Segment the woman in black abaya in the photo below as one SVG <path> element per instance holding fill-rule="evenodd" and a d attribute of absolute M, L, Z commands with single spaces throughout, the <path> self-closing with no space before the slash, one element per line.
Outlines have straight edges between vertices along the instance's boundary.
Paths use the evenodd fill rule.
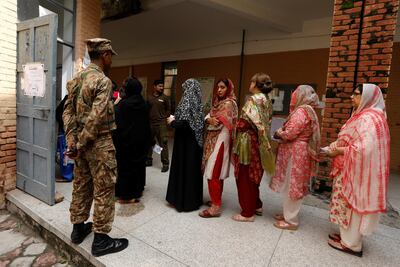
<path fill-rule="evenodd" d="M 175 129 L 175 134 L 173 152 L 170 171 L 166 200 L 179 211 L 191 211 L 199 209 L 203 202 L 203 179 L 201 169 L 203 138 L 203 126 L 204 122 L 203 107 L 201 101 L 201 88 L 199 82 L 194 79 L 188 79 L 182 84 L 183 90 L 183 95 L 181 100 L 176 109 L 175 116 L 171 115 L 168 119 L 168 123 Z"/>
<path fill-rule="evenodd" d="M 145 183 L 146 170 L 145 163 L 147 152 L 151 144 L 150 135 L 150 129 L 148 109 L 147 105 L 141 94 L 142 88 L 140 81 L 133 77 L 129 77 L 123 83 L 122 88 L 124 92 L 124 97 L 115 107 L 115 116 L 117 127 L 113 135 L 114 143 L 116 150 L 116 156 L 118 168 L 118 176 L 115 191 L 116 196 L 120 203 L 128 203 L 134 201 L 138 202 L 144 189 Z"/>

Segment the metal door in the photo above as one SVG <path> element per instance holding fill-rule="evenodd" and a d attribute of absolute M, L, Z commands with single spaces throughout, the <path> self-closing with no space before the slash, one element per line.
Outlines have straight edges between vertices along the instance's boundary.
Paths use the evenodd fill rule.
<path fill-rule="evenodd" d="M 55 185 L 55 154 L 56 146 L 55 123 L 56 81 L 57 37 L 57 26 L 58 20 L 57 15 L 53 14 L 18 23 L 17 28 L 17 93 L 16 97 L 17 109 L 17 187 L 45 202 L 50 205 L 54 205 Z M 25 95 L 21 87 L 21 78 L 23 74 L 23 65 L 34 62 L 43 64 L 45 73 L 45 93 L 43 97 Z"/>

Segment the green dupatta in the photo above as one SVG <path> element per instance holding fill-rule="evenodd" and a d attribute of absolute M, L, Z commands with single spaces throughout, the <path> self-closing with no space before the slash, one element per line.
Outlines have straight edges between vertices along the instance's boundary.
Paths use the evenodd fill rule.
<path fill-rule="evenodd" d="M 270 144 L 270 128 L 272 117 L 272 103 L 268 96 L 262 93 L 258 93 L 249 97 L 249 98 L 242 109 L 240 118 L 244 119 L 250 123 L 257 131 L 259 144 L 258 148 L 259 150 L 261 163 L 263 168 L 269 176 L 275 174 L 275 157 Z M 239 162 L 244 165 L 249 165 L 251 160 L 251 138 L 248 132 L 238 132 L 236 136 L 236 141 L 233 149 L 233 153 L 238 154 Z"/>

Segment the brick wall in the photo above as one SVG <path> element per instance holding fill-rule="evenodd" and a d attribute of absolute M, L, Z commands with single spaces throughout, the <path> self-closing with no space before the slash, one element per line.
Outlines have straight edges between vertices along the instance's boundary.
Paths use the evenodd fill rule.
<path fill-rule="evenodd" d="M 81 66 L 82 62 L 82 58 L 84 57 L 86 48 L 85 45 L 84 40 L 90 38 L 101 37 L 100 34 L 101 6 L 101 0 L 77 0 L 76 5 L 76 24 L 75 47 L 75 59 L 76 61 L 75 66 L 75 70 L 79 70 Z"/>
<path fill-rule="evenodd" d="M 15 188 L 16 166 L 16 39 L 17 5 L 16 1 L 10 0 L 2 0 L 0 3 L 0 85 L 0 209 L 4 207 L 4 195 L 6 191 Z"/>
<path fill-rule="evenodd" d="M 349 0 L 335 0 L 328 68 L 327 81 L 327 94 L 326 106 L 322 123 L 322 145 L 326 145 L 335 140 L 342 124 L 350 117 L 351 109 L 350 96 L 356 84 L 363 83 L 374 83 L 386 90 L 388 86 L 393 48 L 393 38 L 396 26 L 397 13 L 399 4 L 399 0 L 367 0 L 363 1 Z M 329 164 L 321 168 L 321 176 L 326 177 L 329 171 Z"/>

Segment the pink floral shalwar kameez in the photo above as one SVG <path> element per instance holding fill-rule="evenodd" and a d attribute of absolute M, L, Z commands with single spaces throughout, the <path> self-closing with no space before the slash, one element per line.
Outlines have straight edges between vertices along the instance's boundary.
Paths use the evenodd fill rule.
<path fill-rule="evenodd" d="M 292 225 L 298 226 L 298 215 L 302 202 L 303 197 L 308 193 L 309 182 L 316 169 L 317 152 L 319 149 L 319 141 L 320 137 L 318 119 L 316 114 L 312 106 L 318 105 L 318 97 L 312 87 L 304 85 L 297 88 L 292 97 L 291 105 L 292 111 L 289 116 L 283 127 L 276 132 L 281 140 L 278 147 L 278 151 L 276 165 L 276 174 L 272 177 L 270 185 L 271 189 L 276 192 L 281 192 L 283 196 L 283 217 L 286 222 Z"/>
<path fill-rule="evenodd" d="M 287 123 L 280 135 L 284 143 L 279 144 L 277 161 L 276 174 L 273 178 L 271 184 L 271 188 L 275 191 L 281 192 L 286 182 L 289 182 L 289 195 L 291 199 L 296 200 L 303 198 L 307 193 L 312 170 L 312 159 L 308 151 L 308 142 L 313 133 L 313 124 L 307 112 L 304 108 L 298 108 Z M 289 177 L 287 175 L 288 168 L 290 173 Z M 290 181 L 286 181 L 288 177 Z"/>

